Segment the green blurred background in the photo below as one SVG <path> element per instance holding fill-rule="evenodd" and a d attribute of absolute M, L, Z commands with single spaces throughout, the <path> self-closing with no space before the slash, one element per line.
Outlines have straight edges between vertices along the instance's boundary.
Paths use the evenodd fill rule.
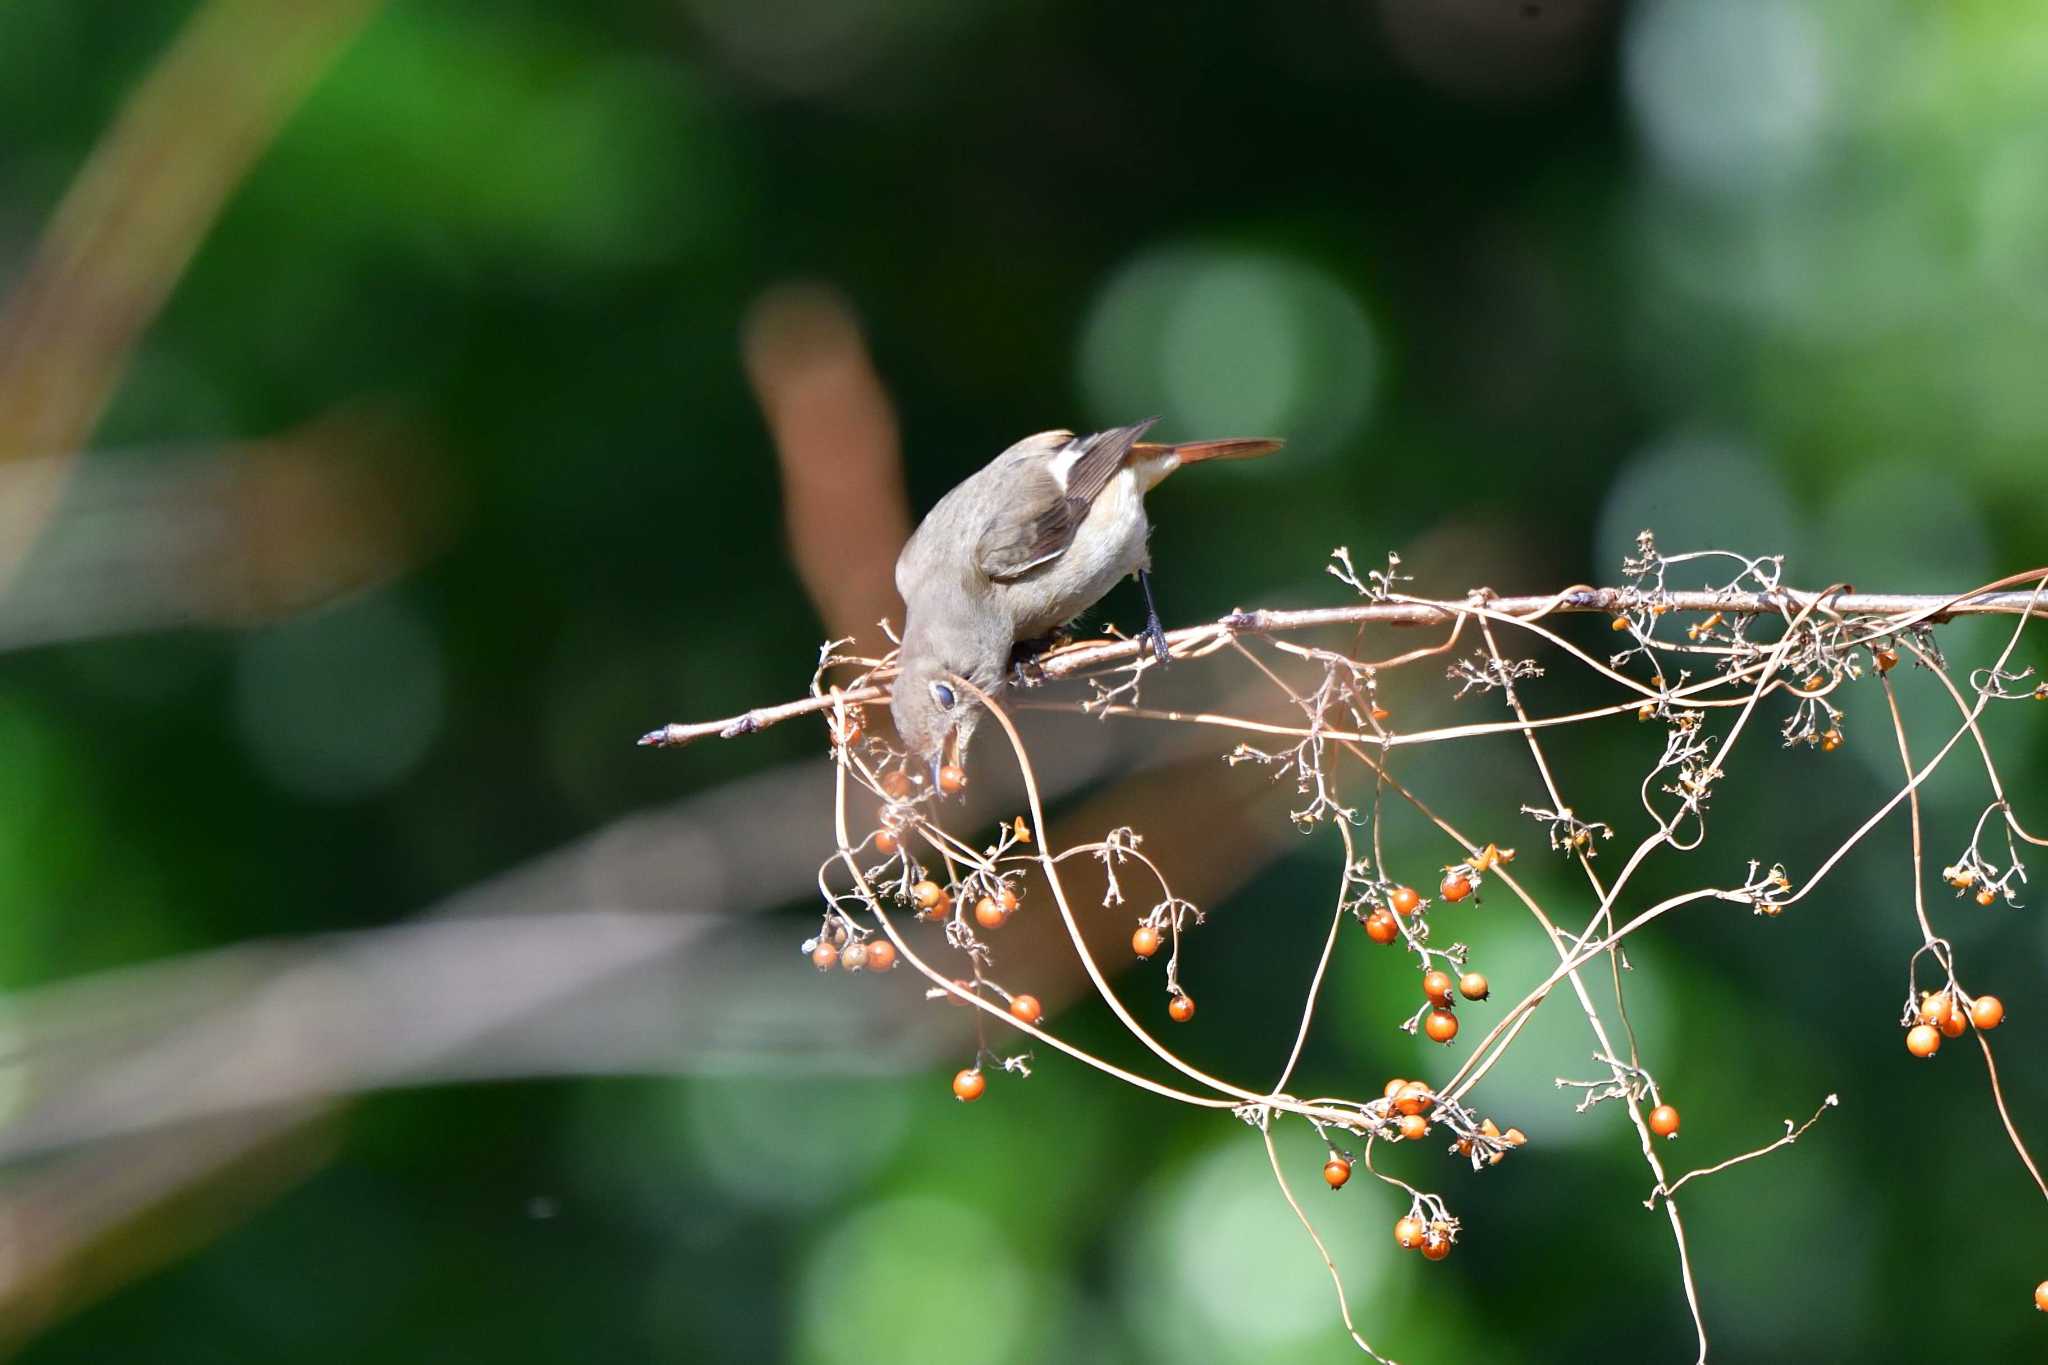
<path fill-rule="evenodd" d="M 1311 1360 L 1351 1358 L 1326 1277 L 1242 1125 L 1127 1091 L 1054 1056 L 964 1107 L 945 1088 L 973 1045 L 910 978 L 817 977 L 803 957 L 830 776 L 815 724 L 663 754 L 633 747 L 638 731 L 799 694 L 827 628 L 788 547 L 887 565 L 862 505 L 892 506 L 896 432 L 913 510 L 1021 434 L 1164 414 L 1172 436 L 1286 435 L 1283 457 L 1178 479 L 1153 497 L 1162 606 L 1173 625 L 1247 607 L 1338 603 L 1325 552 L 1401 553 L 1426 594 L 1613 581 L 1632 537 L 1785 555 L 1795 584 L 1956 591 L 2048 556 L 2048 12 L 1999 0 L 1559 0 L 1108 7 L 1065 0 L 14 1 L 0 8 L 0 280 L 9 292 L 0 542 L 0 1115 L 9 1234 L 0 1339 L 28 1361 Z M 1813 897 L 1775 921 L 1712 908 L 1672 918 L 1631 949 L 1630 1003 L 1648 1061 L 1687 1116 L 1677 1170 L 1763 1143 L 1833 1090 L 1844 1102 L 1797 1148 L 1688 1190 L 1692 1250 L 1718 1359 L 1890 1360 L 1922 1341 L 1980 1361 L 2048 1356 L 2027 1290 L 2048 1274 L 2048 1213 L 2001 1136 L 1973 1046 L 1915 1064 L 1895 1027 L 1914 930 L 1904 821 L 1893 819 Z M 1693 1350 L 1669 1233 L 1617 1107 L 1575 1117 L 1553 1077 L 1593 1075 L 1584 1023 L 1560 996 L 1478 1094 L 1536 1142 L 1483 1180 L 1421 1146 L 1389 1164 L 1453 1200 L 1467 1233 L 1441 1266 L 1394 1252 L 1392 1196 L 1369 1180 L 1310 1200 L 1369 1337 L 1402 1360 L 1679 1360 Z M 1273 1074 L 1327 921 L 1336 843 L 1286 828 L 1290 790 L 1163 741 L 1047 722 L 1045 744 L 1215 788 L 1270 837 L 1207 875 L 1228 889 L 1190 955 L 1192 1057 L 1251 1084 Z M 1646 869 L 1635 903 L 1781 859 L 1799 879 L 1897 784 L 1881 695 L 1852 687 L 1843 754 L 1750 748 L 1721 794 L 1707 848 Z M 1393 1027 L 1411 1008 L 1408 969 L 1346 934 L 1299 1088 L 1356 1095 L 1444 1064 Z M 2005 997 L 2004 1083 L 2022 1127 L 2048 1122 L 2038 919 L 1940 897 L 1970 988 Z M 1584 896 L 1514 807 L 1540 795 L 1522 749 L 1435 749 L 1407 771 L 1453 817 L 1523 851 L 1529 879 L 1574 921 Z M 1632 791 L 1660 738 L 1632 724 L 1560 737 L 1553 755 L 1574 804 L 1637 838 Z M 1546 970 L 1536 930 L 1500 895 L 1453 927 L 1509 999 Z M 1986 722 L 2023 819 L 2045 818 L 2043 710 L 2011 704 Z M 1967 745 L 1927 791 L 1932 865 L 1955 856 L 1988 797 Z M 880 461 L 806 523 L 783 497 L 843 437 Z M 533 914 L 481 965 L 468 938 L 416 952 L 407 925 Z M 1449 702 L 1432 666 L 1391 682 L 1398 717 L 1496 718 L 1485 701 Z M 1388 825 L 1389 867 L 1417 881 L 1453 856 L 1413 820 Z M 1105 1015 L 1048 986 L 1055 1029 L 1123 1057 Z M 232 139 L 209 121 L 280 70 L 299 80 Z M 1920 757 L 1949 733 L 1925 676 L 1901 681 Z M 620 960 L 551 973 L 591 944 L 575 914 L 617 915 Z M 1138 791 L 1087 820 L 1170 824 L 1174 806 Z M 1987 663 L 2006 626 L 1944 631 L 1958 666 Z M 354 1078 L 279 1099 L 276 1081 L 339 1055 Z M 1547 712 L 1599 695 L 1558 665 L 1530 698 Z M 84 173 L 135 109 L 133 153 L 96 189 Z M 104 369 L 60 438 L 67 357 Z M 1322 1158 L 1291 1129 L 1280 1146 L 1306 1196 Z M 150 85 L 206 29 L 201 79 Z M 1156 966 L 1125 983 L 1161 1019 Z"/>

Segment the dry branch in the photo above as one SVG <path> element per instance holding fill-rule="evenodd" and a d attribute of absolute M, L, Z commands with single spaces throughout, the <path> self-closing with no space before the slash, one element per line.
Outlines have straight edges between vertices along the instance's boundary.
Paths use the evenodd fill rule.
<path fill-rule="evenodd" d="M 1299 610 L 1239 609 L 1209 624 L 1170 630 L 1166 638 L 1175 657 L 1202 654 L 1243 636 L 1267 636 L 1346 625 L 1417 627 L 1454 625 L 1478 606 L 1496 617 L 1533 621 L 1555 614 L 1613 614 L 1642 604 L 1643 594 L 1632 588 L 1581 587 L 1543 596 L 1490 597 L 1481 593 L 1466 601 L 1408 599 Z M 1674 612 L 1751 617 L 1795 614 L 1816 607 L 1840 616 L 1892 618 L 1901 628 L 1978 615 L 2048 615 L 2048 604 L 2029 605 L 2033 595 L 2023 591 L 1981 591 L 1962 595 L 1784 591 L 1773 593 L 1670 592 L 1657 599 Z M 641 736 L 639 744 L 652 747 L 678 747 L 706 737 L 735 738 L 840 704 L 857 705 L 881 701 L 889 695 L 886 686 L 866 685 L 750 710 L 718 720 L 669 724 Z M 1132 639 L 1101 639 L 1074 643 L 1040 657 L 1037 671 L 1047 680 L 1073 678 L 1135 661 L 1150 645 Z M 870 677 L 892 678 L 893 667 L 878 662 Z M 2025 575 L 2003 581 L 2026 581 Z"/>

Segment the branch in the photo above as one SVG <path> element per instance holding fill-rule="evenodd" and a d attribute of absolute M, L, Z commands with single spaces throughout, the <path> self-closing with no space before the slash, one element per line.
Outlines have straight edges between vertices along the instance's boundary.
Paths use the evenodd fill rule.
<path fill-rule="evenodd" d="M 1169 648 L 1175 656 L 1205 652 L 1243 635 L 1271 635 L 1343 625 L 1437 626 L 1454 624 L 1480 604 L 1492 615 L 1533 621 L 1552 614 L 1612 614 L 1642 604 L 1645 596 L 1637 589 L 1580 587 L 1542 596 L 1492 597 L 1481 592 L 1471 601 L 1401 600 L 1302 610 L 1237 610 L 1209 624 L 1178 629 L 1167 633 Z M 1817 593 L 1786 589 L 1771 593 L 1667 592 L 1655 600 L 1672 611 L 1743 616 L 1783 615 L 1815 608 L 1845 616 L 1897 617 L 1900 628 L 1973 615 L 2034 615 L 2048 619 L 2048 603 L 2034 604 L 2031 592 L 1980 591 L 1958 595 L 1922 594 Z M 831 709 L 840 699 L 850 706 L 878 702 L 890 695 L 886 687 L 871 685 L 753 709 L 733 717 L 696 723 L 671 723 L 640 737 L 640 746 L 675 748 L 706 737 L 731 738 L 760 731 L 786 720 Z M 1080 641 L 1040 657 L 1036 671 L 1047 680 L 1063 679 L 1138 660 L 1150 643 L 1126 638 Z M 2040 578 L 2039 570 L 2001 580 L 2001 585 Z M 894 667 L 880 667 L 871 676 L 893 678 Z"/>

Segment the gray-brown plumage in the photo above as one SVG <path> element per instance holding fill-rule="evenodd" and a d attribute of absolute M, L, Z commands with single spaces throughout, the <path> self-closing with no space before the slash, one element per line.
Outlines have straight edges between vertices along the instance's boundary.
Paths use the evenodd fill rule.
<path fill-rule="evenodd" d="M 1004 684 L 1015 645 L 1048 635 L 1097 603 L 1120 578 L 1149 570 L 1144 494 L 1181 465 L 1209 459 L 1255 457 L 1280 448 L 1277 439 L 1231 439 L 1167 445 L 1140 442 L 1153 420 L 1085 436 L 1054 430 L 1022 439 L 943 497 L 924 518 L 898 559 L 894 578 L 907 610 L 891 706 L 899 734 L 910 753 L 937 768 L 951 736 L 959 762 L 978 721 L 980 707 L 947 680 L 955 674 L 992 693 Z M 1147 584 L 1148 629 L 1162 662 L 1167 652 Z"/>

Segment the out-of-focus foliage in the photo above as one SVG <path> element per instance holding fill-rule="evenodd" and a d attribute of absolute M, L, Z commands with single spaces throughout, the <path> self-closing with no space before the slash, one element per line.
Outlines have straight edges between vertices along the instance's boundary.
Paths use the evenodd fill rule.
<path fill-rule="evenodd" d="M 1022 433 L 1164 415 L 1175 435 L 1284 434 L 1286 457 L 1179 479 L 1154 497 L 1162 603 L 1173 620 L 1341 599 L 1319 568 L 1330 545 L 1400 550 L 1430 593 L 1613 580 L 1632 536 L 1785 555 L 1796 584 L 1956 590 L 2048 555 L 2048 11 L 2003 0 L 1563 0 L 1116 7 L 1073 0 L 391 0 L 325 76 L 240 188 L 133 359 L 87 459 L 126 470 L 271 438 L 360 404 L 403 415 L 397 455 L 435 515 L 431 558 L 326 608 L 255 625 L 162 627 L 0 653 L 0 988 L 12 991 L 251 938 L 385 925 L 625 816 L 817 751 L 814 726 L 660 755 L 630 745 L 651 723 L 728 714 L 802 689 L 822 633 L 784 556 L 776 466 L 737 349 L 747 304 L 792 278 L 828 280 L 853 302 L 898 409 L 916 507 Z M 394 1092 L 325 1119 L 331 1152 L 272 1200 L 189 1239 L 174 1214 L 111 1239 L 159 1268 L 95 1296 L 27 1344 L 26 1361 L 1351 1359 L 1326 1278 L 1242 1125 L 1124 1091 L 1057 1058 L 961 1107 L 931 1071 L 841 1056 L 741 1047 L 678 1059 L 677 1074 Z M 1912 1064 L 1893 1027 L 1913 932 L 1903 826 L 1892 825 L 1820 896 L 1776 922 L 1722 910 L 1677 917 L 1635 948 L 1634 1021 L 1686 1115 L 1681 1170 L 1766 1141 L 1833 1089 L 1844 1104 L 1794 1150 L 1702 1184 L 1687 1206 L 1709 1326 L 1727 1359 L 1888 1359 L 1913 1326 L 1969 1359 L 2037 1358 L 2043 1211 L 1999 1134 L 1972 1055 Z M 1552 1077 L 1586 1073 L 1584 1026 L 1563 1004 L 1480 1092 L 1536 1143 L 1485 1181 L 1431 1159 L 1396 1165 L 1461 1204 L 1467 1239 L 1442 1267 L 1393 1253 L 1394 1205 L 1369 1180 L 1313 1201 L 1367 1331 L 1403 1359 L 1677 1359 L 1691 1347 L 1667 1230 L 1614 1107 L 1576 1118 Z M 14 0 L 0 7 L 0 282 L 12 282 L 94 142 L 194 9 L 175 0 Z M 1277 1064 L 1325 922 L 1335 846 L 1316 838 L 1220 906 L 1200 941 L 1202 1062 L 1250 1078 Z M 1644 893 L 1738 877 L 1744 852 L 1808 867 L 1897 782 L 1880 701 L 1865 692 L 1850 755 L 1751 753 L 1705 855 L 1652 874 Z M 1347 937 L 1297 1091 L 1363 1093 L 1441 1060 L 1395 1030 L 1410 973 Z M 1936 901 L 1937 923 L 2009 1004 L 2007 1094 L 2037 1138 L 2048 1132 L 2041 920 Z M 1537 792 L 1516 746 L 1426 765 L 1455 819 L 1501 823 Z M 1560 749 L 1587 808 L 1622 810 L 1656 737 L 1621 727 Z M 1535 932 L 1500 901 L 1462 927 L 1500 989 L 1544 970 Z M 2048 814 L 2048 752 L 2039 718 L 2008 707 L 1992 724 L 2030 824 Z M 768 1030 L 779 993 L 913 991 L 911 983 L 817 979 L 798 955 L 808 904 L 775 918 L 792 947 L 757 1008 Z M 1929 789 L 1929 844 L 1947 856 L 1986 798 L 1963 761 Z M 1443 856 L 1418 827 L 1387 850 L 1422 879 Z M 1907 678 L 1908 718 L 1933 725 L 1945 702 Z M 1959 660 L 2002 639 L 2003 625 L 1953 631 Z M 1293 1131 L 1281 1151 L 1312 1179 L 1318 1155 Z M 808 857 L 829 845 L 823 826 L 787 831 Z M 1108 1047 L 1102 1019 L 1058 1023 Z"/>

